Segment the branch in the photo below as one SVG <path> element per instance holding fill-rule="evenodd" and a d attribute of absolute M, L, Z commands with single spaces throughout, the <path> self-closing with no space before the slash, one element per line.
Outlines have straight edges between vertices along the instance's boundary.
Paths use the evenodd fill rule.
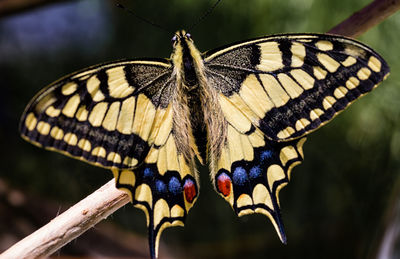
<path fill-rule="evenodd" d="M 398 179 L 394 185 L 393 191 L 390 196 L 392 197 L 388 200 L 389 207 L 386 211 L 383 220 L 385 227 L 384 233 L 381 236 L 379 242 L 379 247 L 377 251 L 375 256 L 371 256 L 371 258 L 383 259 L 390 258 L 394 258 L 398 252 L 398 246 L 400 238 L 400 199 L 399 201 L 400 193 L 400 179 Z"/>
<path fill-rule="evenodd" d="M 0 17 L 2 17 L 20 12 L 26 11 L 34 8 L 49 4 L 65 1 L 66 0 L 0 0 Z"/>
<path fill-rule="evenodd" d="M 371 3 L 359 11 L 355 13 L 345 20 L 327 32 L 340 35 L 357 38 L 359 36 L 378 24 L 400 9 L 400 0 L 376 0 Z"/>
<path fill-rule="evenodd" d="M 89 229 L 102 220 L 106 218 L 115 211 L 126 204 L 130 201 L 129 197 L 126 193 L 115 188 L 115 181 L 113 179 L 93 193 L 63 213 L 58 216 L 47 224 L 27 237 L 17 243 L 0 255 L 0 259 L 17 258 L 24 259 L 30 258 L 45 257 L 52 254 L 59 249 Z"/>
<path fill-rule="evenodd" d="M 114 184 L 114 180 L 112 180 L 89 196 L 57 217 L 49 223 L 29 236 L 19 242 L 0 255 L 0 259 L 13 258 L 21 258 L 44 257 L 50 255 L 69 242 L 124 205 L 129 202 L 129 198 L 127 194 L 116 189 Z M 400 8 L 400 0 L 376 0 L 329 31 L 331 33 L 354 37 L 358 36 L 382 21 L 395 12 Z M 16 0 L 8 0 L 9 3 Z"/>

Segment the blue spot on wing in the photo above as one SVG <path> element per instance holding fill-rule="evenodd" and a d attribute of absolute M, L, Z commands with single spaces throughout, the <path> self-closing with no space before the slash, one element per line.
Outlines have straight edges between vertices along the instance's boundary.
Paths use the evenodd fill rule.
<path fill-rule="evenodd" d="M 268 150 L 264 151 L 263 151 L 260 156 L 260 158 L 262 162 L 266 160 L 267 159 L 271 158 L 273 154 L 272 151 Z"/>
<path fill-rule="evenodd" d="M 168 187 L 169 191 L 175 195 L 180 194 L 182 191 L 182 189 L 180 181 L 176 177 L 172 177 L 169 182 Z"/>
<path fill-rule="evenodd" d="M 155 184 L 157 192 L 160 193 L 165 193 L 167 190 L 166 185 L 163 181 L 159 180 L 157 180 Z"/>
<path fill-rule="evenodd" d="M 233 176 L 233 180 L 234 184 L 241 185 L 243 185 L 247 180 L 248 182 L 248 177 L 246 171 L 243 167 L 238 167 L 234 169 Z"/>
<path fill-rule="evenodd" d="M 249 175 L 251 179 L 254 179 L 260 176 L 261 176 L 261 168 L 258 166 L 254 166 L 256 167 L 252 167 L 250 170 Z"/>
<path fill-rule="evenodd" d="M 145 168 L 143 172 L 143 174 L 145 178 L 149 178 L 153 176 L 153 171 L 149 168 Z"/>

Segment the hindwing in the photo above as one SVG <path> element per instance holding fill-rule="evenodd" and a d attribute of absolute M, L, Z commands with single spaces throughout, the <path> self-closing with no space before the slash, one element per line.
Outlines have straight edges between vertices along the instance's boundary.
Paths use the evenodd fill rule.
<path fill-rule="evenodd" d="M 165 228 L 175 226 L 183 226 L 185 219 L 190 208 L 194 205 L 199 193 L 198 181 L 194 162 L 185 160 L 183 156 L 177 154 L 173 136 L 172 133 L 168 138 L 166 145 L 155 151 L 156 155 L 149 154 L 144 163 L 135 169 L 131 170 L 112 169 L 116 182 L 117 188 L 127 191 L 130 196 L 134 206 L 143 210 L 146 214 L 149 237 L 150 253 L 153 259 L 157 257 L 159 241 L 161 234 Z"/>
<path fill-rule="evenodd" d="M 286 243 L 286 238 L 280 213 L 279 192 L 290 180 L 290 172 L 294 166 L 300 164 L 303 159 L 303 154 L 302 147 L 306 138 L 298 139 L 286 142 L 275 142 L 270 140 L 258 129 L 245 133 L 241 133 L 232 126 L 228 124 L 227 139 L 226 143 L 222 149 L 220 156 L 215 163 L 213 179 L 217 191 L 225 200 L 229 202 L 237 215 L 241 216 L 254 213 L 260 213 L 269 217 L 275 228 L 282 242 Z"/>
<path fill-rule="evenodd" d="M 316 129 L 330 120 L 338 113 L 359 97 L 370 91 L 389 74 L 388 65 L 378 54 L 368 47 L 354 40 L 339 36 L 312 34 L 289 34 L 265 37 L 236 44 L 205 53 L 205 74 L 210 84 L 220 92 L 221 107 L 228 122 L 242 133 L 249 130 L 254 126 L 258 128 L 271 140 L 277 141 L 288 140 L 300 137 Z"/>

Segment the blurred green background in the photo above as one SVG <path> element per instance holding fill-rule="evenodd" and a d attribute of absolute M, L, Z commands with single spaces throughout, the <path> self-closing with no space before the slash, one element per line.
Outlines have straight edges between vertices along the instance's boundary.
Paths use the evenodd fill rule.
<path fill-rule="evenodd" d="M 268 218 L 259 214 L 237 218 L 227 203 L 215 193 L 210 183 L 206 167 L 201 169 L 201 196 L 188 216 L 185 228 L 167 229 L 162 236 L 161 258 L 376 258 L 387 229 L 399 228 L 399 221 L 394 221 L 400 198 L 400 72 L 400 12 L 396 14 L 358 38 L 384 56 L 391 68 L 391 74 L 385 82 L 370 94 L 358 101 L 328 125 L 310 135 L 304 147 L 305 161 L 293 170 L 291 182 L 281 193 L 280 199 L 288 242 L 286 246 L 281 244 Z M 70 1 L 49 5 L 0 18 L 0 251 L 31 232 L 111 179 L 110 172 L 58 154 L 40 149 L 22 140 L 18 132 L 19 118 L 30 99 L 42 88 L 53 81 L 76 70 L 107 61 L 137 57 L 169 57 L 171 50 L 170 40 L 175 30 L 188 28 L 215 2 L 210 0 L 119 1 L 138 14 L 167 28 L 168 33 L 142 22 L 115 6 L 115 2 L 98 0 Z M 337 1 L 333 0 L 224 0 L 207 18 L 190 31 L 199 50 L 204 51 L 236 41 L 270 34 L 288 32 L 325 32 L 370 2 L 366 0 Z M 118 211 L 103 223 L 60 250 L 56 255 L 87 256 L 129 256 L 133 258 L 145 258 L 147 251 L 145 218 L 142 212 L 128 205 Z M 392 258 L 400 258 L 400 242 L 397 238 Z M 140 240 L 125 244 L 124 237 L 128 240 Z M 113 234 L 104 239 L 109 229 Z"/>

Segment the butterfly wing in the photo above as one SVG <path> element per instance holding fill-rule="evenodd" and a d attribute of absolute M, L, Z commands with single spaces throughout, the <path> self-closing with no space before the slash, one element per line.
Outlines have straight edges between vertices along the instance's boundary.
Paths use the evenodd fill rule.
<path fill-rule="evenodd" d="M 122 61 L 99 65 L 70 75 L 57 81 L 41 91 L 28 105 L 22 117 L 20 128 L 23 138 L 39 146 L 56 151 L 95 165 L 111 169 L 116 179 L 116 186 L 128 192 L 134 205 L 144 210 L 147 217 L 150 245 L 152 257 L 156 257 L 159 237 L 163 229 L 168 226 L 183 225 L 185 216 L 197 197 L 198 187 L 194 166 L 193 158 L 186 159 L 178 151 L 173 129 L 174 119 L 173 109 L 176 86 L 176 80 L 172 73 L 172 66 L 168 59 Z"/>
<path fill-rule="evenodd" d="M 280 214 L 279 192 L 289 181 L 292 168 L 296 165 L 300 164 L 303 159 L 303 154 L 302 147 L 306 139 L 305 137 L 287 142 L 274 142 L 265 137 L 259 129 L 255 129 L 253 132 L 246 134 L 238 132 L 233 126 L 228 124 L 226 145 L 223 148 L 214 169 L 212 168 L 215 187 L 218 193 L 229 202 L 238 216 L 256 213 L 264 214 L 270 218 L 282 242 L 286 243 L 286 238 Z"/>
<path fill-rule="evenodd" d="M 219 157 L 211 158 L 212 174 L 217 192 L 227 200 L 239 216 L 251 213 L 261 213 L 269 216 L 281 239 L 285 243 L 285 237 L 282 223 L 280 219 L 278 194 L 281 188 L 286 185 L 290 178 L 290 170 L 303 159 L 302 146 L 305 140 L 305 135 L 325 124 L 356 99 L 371 90 L 388 75 L 389 69 L 385 61 L 376 53 L 366 46 L 356 41 L 338 36 L 311 34 L 294 34 L 265 37 L 235 44 L 208 52 L 204 54 L 206 82 L 218 92 L 218 100 L 228 128 L 226 135 L 226 140 Z"/>
<path fill-rule="evenodd" d="M 313 34 L 292 34 L 266 37 L 232 45 L 222 49 L 218 49 L 205 54 L 206 74 L 209 83 L 219 90 L 224 103 L 221 107 L 228 121 L 241 130 L 250 129 L 251 125 L 258 127 L 269 139 L 276 141 L 287 140 L 301 137 L 325 124 L 356 99 L 370 91 L 389 74 L 389 68 L 385 61 L 375 52 L 368 47 L 354 40 L 338 36 Z M 231 109 L 238 110 L 248 119 L 245 125 L 235 125 L 240 121 L 230 117 Z"/>

